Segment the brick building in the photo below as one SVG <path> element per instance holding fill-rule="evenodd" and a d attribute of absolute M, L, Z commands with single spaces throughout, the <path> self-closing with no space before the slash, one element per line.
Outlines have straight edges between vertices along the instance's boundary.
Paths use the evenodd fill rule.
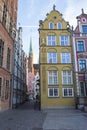
<path fill-rule="evenodd" d="M 0 0 L 0 110 L 4 110 L 10 108 L 11 106 L 11 92 L 12 84 L 11 86 L 12 78 L 13 61 L 13 51 L 14 39 L 16 26 L 17 18 L 17 14 L 18 0 Z"/>

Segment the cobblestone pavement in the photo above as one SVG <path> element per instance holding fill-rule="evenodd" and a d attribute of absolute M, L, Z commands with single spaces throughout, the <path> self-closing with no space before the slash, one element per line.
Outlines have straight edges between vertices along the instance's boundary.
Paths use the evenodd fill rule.
<path fill-rule="evenodd" d="M 4 111 L 5 112 L 0 112 L 0 130 L 87 130 L 87 113 L 82 112 L 77 110 L 72 109 L 66 110 L 68 109 L 58 109 L 39 111 L 37 107 L 34 111 L 34 105 L 31 103 L 28 102 L 16 109 Z"/>
<path fill-rule="evenodd" d="M 0 113 L 0 130 L 42 130 L 42 127 L 46 114 L 42 112 L 37 109 L 35 110 L 33 109 L 33 105 L 27 102 L 28 103 L 26 103 L 18 108 L 17 109 L 9 110 L 5 111 Z"/>

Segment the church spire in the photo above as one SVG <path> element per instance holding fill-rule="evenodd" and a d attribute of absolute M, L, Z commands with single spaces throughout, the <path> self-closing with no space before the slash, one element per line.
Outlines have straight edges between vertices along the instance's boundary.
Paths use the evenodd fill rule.
<path fill-rule="evenodd" d="M 32 38 L 30 38 L 30 46 L 29 53 L 29 57 L 32 57 L 33 52 L 32 51 Z"/>

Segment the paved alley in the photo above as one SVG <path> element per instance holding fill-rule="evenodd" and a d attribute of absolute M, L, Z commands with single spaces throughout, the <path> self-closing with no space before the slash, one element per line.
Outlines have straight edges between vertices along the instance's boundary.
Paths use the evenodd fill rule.
<path fill-rule="evenodd" d="M 41 130 L 46 114 L 42 112 L 37 109 L 34 110 L 34 106 L 33 105 L 35 104 L 31 103 L 28 102 L 22 105 L 16 109 L 10 110 L 4 111 L 6 112 L 1 112 L 0 115 L 0 130 Z"/>
<path fill-rule="evenodd" d="M 66 110 L 68 109 L 56 109 L 40 111 L 38 109 L 34 109 L 34 104 L 32 103 L 27 102 L 16 109 L 10 110 L 5 111 L 0 113 L 0 130 L 87 130 L 87 113 L 82 112 L 77 110 L 72 109 Z"/>

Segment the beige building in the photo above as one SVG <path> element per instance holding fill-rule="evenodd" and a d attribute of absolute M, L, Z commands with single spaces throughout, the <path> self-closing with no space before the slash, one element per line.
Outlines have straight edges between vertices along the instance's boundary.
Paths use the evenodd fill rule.
<path fill-rule="evenodd" d="M 40 20 L 39 31 L 39 38 L 40 56 L 40 82 L 41 100 L 41 109 L 48 108 L 70 108 L 75 106 L 74 91 L 73 73 L 73 69 L 72 44 L 72 40 L 70 28 L 69 23 L 64 20 L 61 13 L 56 10 L 54 4 L 53 9 L 48 15 L 48 12 L 46 18 L 44 21 Z"/>

